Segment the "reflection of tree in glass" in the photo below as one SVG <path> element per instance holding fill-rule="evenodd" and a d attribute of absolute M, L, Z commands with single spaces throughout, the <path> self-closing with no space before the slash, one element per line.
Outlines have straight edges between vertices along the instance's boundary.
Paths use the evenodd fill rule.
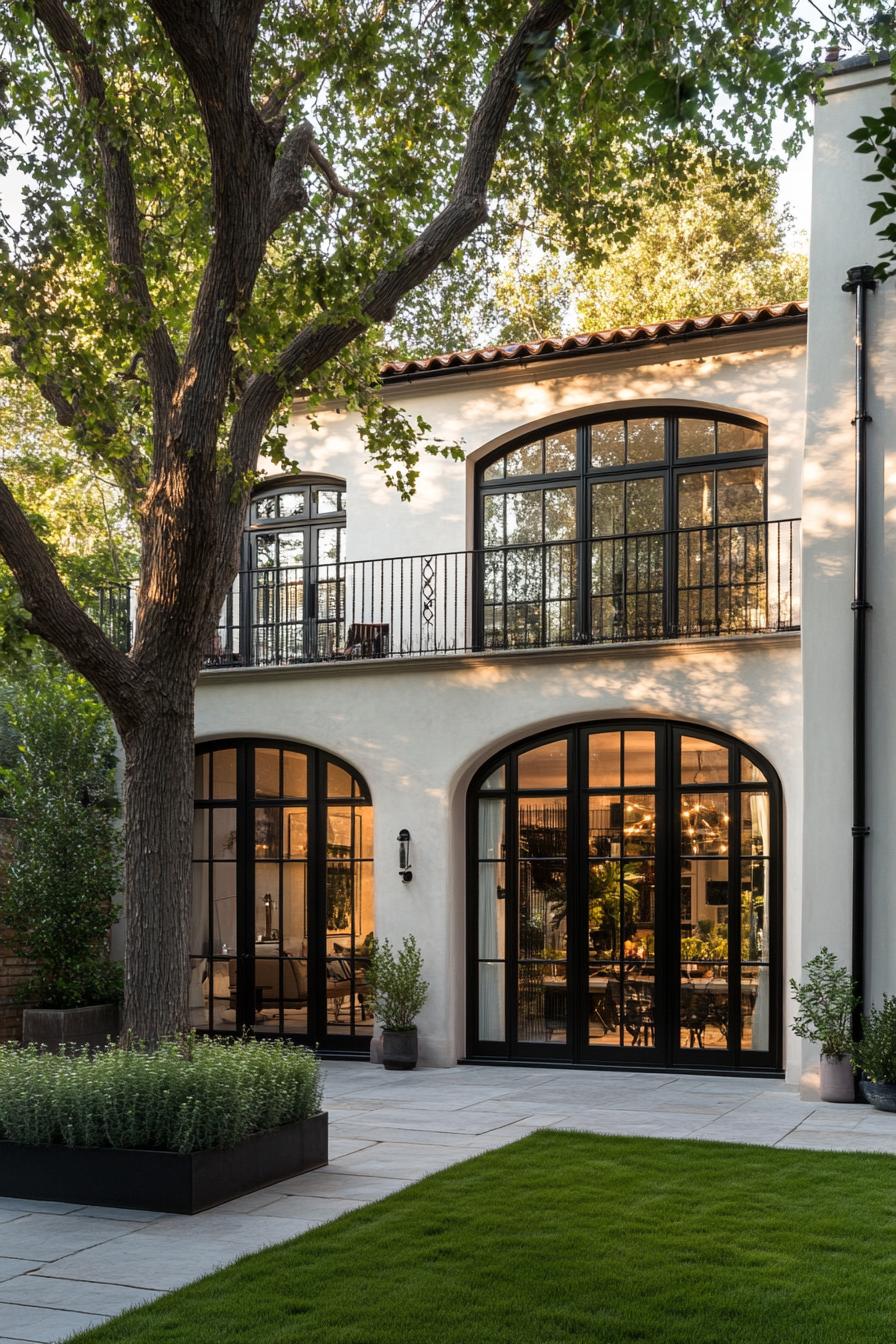
<path fill-rule="evenodd" d="M 542 516 L 542 490 L 531 490 L 509 493 L 506 497 L 506 514 L 505 543 L 509 545 L 525 543 L 539 542 L 543 541 Z"/>

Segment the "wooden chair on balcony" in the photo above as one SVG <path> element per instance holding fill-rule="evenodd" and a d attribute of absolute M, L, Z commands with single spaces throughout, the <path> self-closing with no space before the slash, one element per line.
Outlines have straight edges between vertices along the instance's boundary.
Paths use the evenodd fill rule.
<path fill-rule="evenodd" d="M 389 625 L 382 623 L 356 623 L 349 626 L 344 646 L 333 653 L 333 657 L 338 659 L 359 658 L 383 658 L 389 655 Z"/>

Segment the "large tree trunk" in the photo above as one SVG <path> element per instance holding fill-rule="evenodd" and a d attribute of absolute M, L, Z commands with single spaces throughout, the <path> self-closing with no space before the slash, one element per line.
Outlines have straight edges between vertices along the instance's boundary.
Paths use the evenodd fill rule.
<path fill-rule="evenodd" d="M 122 733 L 125 757 L 124 814 L 126 953 L 124 1031 L 152 1044 L 187 1029 L 189 969 L 188 949 L 191 878 L 194 743 L 193 734 L 193 686 L 156 701 L 136 726 Z"/>

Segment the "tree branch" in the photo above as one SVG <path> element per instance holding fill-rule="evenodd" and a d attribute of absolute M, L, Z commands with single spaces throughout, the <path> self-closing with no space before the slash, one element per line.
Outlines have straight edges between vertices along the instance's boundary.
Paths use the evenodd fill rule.
<path fill-rule="evenodd" d="M 317 167 L 333 193 L 354 200 L 358 194 L 344 185 L 339 178 L 331 164 L 324 154 L 316 140 L 312 138 L 309 148 L 309 154 L 312 161 Z"/>
<path fill-rule="evenodd" d="M 96 687 L 113 714 L 120 729 L 126 728 L 138 712 L 140 700 L 140 673 L 132 661 L 112 644 L 100 628 L 69 595 L 44 544 L 39 540 L 5 482 L 0 478 L 0 553 L 11 569 L 30 617 L 29 628 L 56 648 L 70 664 Z"/>
<path fill-rule="evenodd" d="M 281 115 L 285 106 L 294 92 L 304 83 L 306 76 L 304 67 L 297 66 L 273 85 L 265 98 L 258 108 L 258 113 L 263 122 L 275 122 Z"/>
<path fill-rule="evenodd" d="M 572 0 L 536 0 L 495 64 L 470 124 L 466 144 L 451 194 L 443 209 L 408 247 L 394 268 L 382 271 L 360 297 L 362 317 L 340 321 L 323 319 L 306 325 L 281 352 L 274 369 L 253 377 L 231 427 L 230 452 L 234 475 L 238 477 L 254 465 L 252 457 L 285 391 L 335 356 L 371 324 L 390 320 L 402 298 L 429 277 L 487 217 L 487 190 L 500 143 L 520 94 L 519 75 L 529 56 L 534 39 L 556 31 L 572 12 Z"/>
<path fill-rule="evenodd" d="M 303 121 L 285 136 L 271 175 L 268 232 L 269 237 L 291 215 L 307 207 L 309 197 L 302 180 L 302 173 L 308 162 L 310 149 L 313 142 L 312 129 L 309 121 Z"/>
<path fill-rule="evenodd" d="M 172 341 L 163 323 L 157 319 L 145 275 L 135 188 L 127 148 L 116 143 L 106 119 L 106 86 L 92 47 L 77 21 L 60 0 L 34 0 L 34 11 L 67 64 L 81 106 L 91 113 L 94 138 L 99 152 L 104 185 L 108 242 L 111 260 L 120 273 L 123 291 L 148 325 L 144 352 L 157 411 L 164 413 L 175 384 L 178 362 Z"/>
<path fill-rule="evenodd" d="M 196 4 L 194 0 L 148 0 L 186 74 L 204 124 L 211 166 L 214 239 L 199 287 L 185 356 L 174 396 L 174 410 L 166 441 L 156 445 L 156 458 L 173 460 L 187 450 L 200 464 L 214 463 L 218 430 L 230 383 L 233 361 L 231 339 L 239 316 L 249 303 L 269 235 L 271 178 L 276 147 L 283 129 L 263 122 L 252 101 L 250 82 L 252 57 L 263 0 L 228 0 L 228 4 Z"/>

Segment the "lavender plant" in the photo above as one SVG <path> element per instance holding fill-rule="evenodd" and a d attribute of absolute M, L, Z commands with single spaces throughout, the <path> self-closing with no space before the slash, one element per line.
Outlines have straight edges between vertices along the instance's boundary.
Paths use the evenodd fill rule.
<path fill-rule="evenodd" d="M 254 1133 L 303 1119 L 321 1111 L 322 1083 L 319 1062 L 310 1050 L 281 1041 L 260 1042 L 250 1038 L 228 1042 L 192 1036 L 165 1043 L 153 1050 L 111 1044 L 100 1052 L 81 1051 L 57 1055 L 32 1047 L 22 1048 L 11 1042 L 0 1048 L 0 1138 L 24 1144 L 155 1149 L 180 1152 L 229 1147 Z"/>

